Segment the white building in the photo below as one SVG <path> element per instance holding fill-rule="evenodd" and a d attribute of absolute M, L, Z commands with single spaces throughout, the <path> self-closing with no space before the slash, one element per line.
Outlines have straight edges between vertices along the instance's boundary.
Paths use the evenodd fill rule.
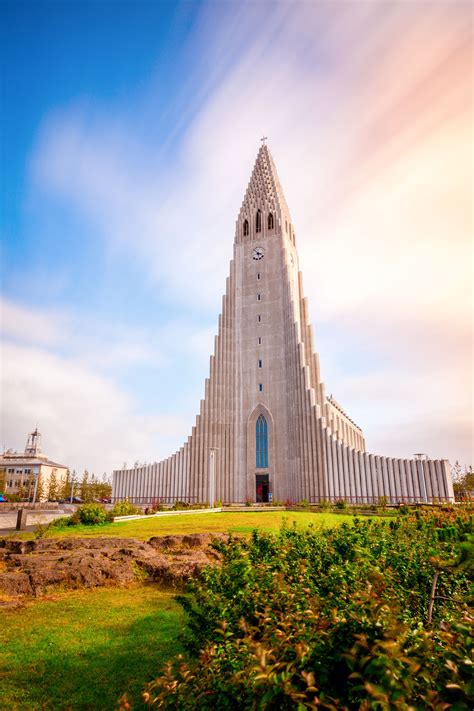
<path fill-rule="evenodd" d="M 24 452 L 15 452 L 9 449 L 0 456 L 0 493 L 15 495 L 21 494 L 29 500 L 33 499 L 46 501 L 52 475 L 56 478 L 58 487 L 63 483 L 68 470 L 67 466 L 52 461 L 41 451 L 41 435 L 36 428 L 35 431 L 29 434 Z"/>
<path fill-rule="evenodd" d="M 170 503 L 175 500 L 232 502 L 282 500 L 317 502 L 323 499 L 344 499 L 354 502 L 375 502 L 384 496 L 389 502 L 453 500 L 449 463 L 445 460 L 397 459 L 366 453 L 363 431 L 325 389 L 320 370 L 298 256 L 295 231 L 273 160 L 267 146 L 261 145 L 236 223 L 234 249 L 208 378 L 205 382 L 205 396 L 191 434 L 179 451 L 162 461 L 147 466 L 114 471 L 113 496 L 146 502 L 156 498 Z"/>

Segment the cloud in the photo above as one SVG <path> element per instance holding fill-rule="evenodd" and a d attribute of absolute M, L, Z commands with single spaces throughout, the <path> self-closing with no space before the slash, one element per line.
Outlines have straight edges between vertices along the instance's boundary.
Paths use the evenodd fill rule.
<path fill-rule="evenodd" d="M 155 461 L 156 456 L 166 457 L 169 449 L 180 435 L 185 425 L 179 418 L 159 415 L 144 416 L 137 413 L 133 399 L 112 380 L 78 361 L 61 357 L 36 347 L 6 344 L 2 348 L 1 390 L 4 401 L 2 432 L 2 443 L 6 446 L 22 450 L 28 433 L 37 425 L 43 434 L 43 449 L 51 458 L 79 471 L 87 468 L 97 474 L 109 473 L 125 461 L 130 465 L 135 461 Z"/>
<path fill-rule="evenodd" d="M 323 372 L 329 388 L 355 418 L 359 412 L 370 444 L 404 449 L 405 421 L 410 421 L 410 442 L 427 437 L 427 422 L 433 426 L 427 443 L 433 452 L 444 421 L 448 425 L 443 443 L 451 456 L 469 459 L 467 423 L 472 415 L 472 399 L 466 391 L 470 372 L 472 177 L 469 148 L 472 144 L 472 31 L 469 6 L 461 3 L 279 3 L 224 7 L 215 18 L 214 7 L 203 7 L 187 50 L 196 60 L 181 91 L 165 112 L 157 114 L 153 76 L 144 95 L 122 111 L 79 102 L 46 117 L 31 163 L 32 191 L 49 194 L 90 220 L 108 252 L 137 262 L 145 280 L 170 304 L 185 306 L 197 324 L 184 327 L 175 315 L 158 333 L 176 349 L 195 347 L 200 359 L 211 337 L 203 322 L 212 308 L 217 310 L 228 268 L 235 221 L 261 134 L 267 134 L 292 211 L 312 317 L 320 324 Z M 103 358 L 142 365 L 160 351 L 147 339 L 147 324 L 141 324 L 135 337 L 119 333 Z M 44 331 L 37 320 L 38 342 L 65 342 L 60 314 Z M 100 338 L 97 334 L 85 348 L 90 365 L 102 369 Z M 165 117 L 175 116 L 175 130 L 165 133 Z M 18 314 L 15 337 L 21 339 L 23 314 Z M 356 371 L 349 354 L 358 355 Z"/>

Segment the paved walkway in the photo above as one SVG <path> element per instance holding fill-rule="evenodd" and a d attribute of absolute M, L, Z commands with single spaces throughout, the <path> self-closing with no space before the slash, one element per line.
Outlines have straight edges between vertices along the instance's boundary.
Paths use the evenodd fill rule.
<path fill-rule="evenodd" d="M 38 524 L 47 524 L 59 517 L 70 514 L 70 511 L 66 512 L 59 510 L 53 511 L 34 511 L 28 512 L 26 531 L 31 531 L 35 530 Z M 5 513 L 0 513 L 0 536 L 4 535 L 8 535 L 15 532 L 17 517 L 17 511 L 12 511 Z"/>

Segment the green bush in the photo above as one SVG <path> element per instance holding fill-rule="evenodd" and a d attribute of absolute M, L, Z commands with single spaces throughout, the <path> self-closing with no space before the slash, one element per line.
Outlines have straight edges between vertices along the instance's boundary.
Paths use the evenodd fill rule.
<path fill-rule="evenodd" d="M 186 502 L 180 501 L 176 501 L 172 507 L 172 510 L 185 510 L 191 508 L 190 504 Z"/>
<path fill-rule="evenodd" d="M 74 521 L 72 516 L 63 516 L 55 519 L 51 522 L 50 521 L 49 527 L 60 528 L 69 526 L 73 525 L 79 521 Z"/>
<path fill-rule="evenodd" d="M 214 543 L 222 558 L 222 565 L 203 570 L 201 578 L 190 583 L 189 595 L 179 598 L 187 615 L 186 644 L 195 661 L 176 658 L 167 665 L 163 674 L 145 688 L 144 702 L 164 709 L 292 709 L 321 708 L 371 709 L 446 708 L 451 705 L 458 711 L 471 709 L 473 688 L 470 658 L 473 620 L 464 604 L 469 587 L 473 521 L 468 512 L 434 513 L 423 511 L 417 515 L 377 521 L 354 519 L 353 526 L 345 523 L 335 529 L 305 530 L 285 527 L 275 536 L 254 530 L 251 540 L 233 539 Z M 435 573 L 438 577 L 432 627 L 429 623 L 431 591 Z"/>
<path fill-rule="evenodd" d="M 123 500 L 115 503 L 111 511 L 111 515 L 114 517 L 132 515 L 144 513 L 137 507 L 132 503 L 127 500 Z"/>
<path fill-rule="evenodd" d="M 76 511 L 78 522 L 84 525 L 93 525 L 102 524 L 111 519 L 103 505 L 96 503 L 87 503 L 80 506 Z"/>
<path fill-rule="evenodd" d="M 348 508 L 348 504 L 346 500 L 344 499 L 340 499 L 335 502 L 335 508 L 339 509 L 340 510 L 345 510 Z"/>

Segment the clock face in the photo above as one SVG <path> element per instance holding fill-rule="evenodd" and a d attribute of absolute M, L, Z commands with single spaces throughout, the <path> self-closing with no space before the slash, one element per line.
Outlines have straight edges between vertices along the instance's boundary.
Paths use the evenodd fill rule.
<path fill-rule="evenodd" d="M 252 252 L 252 258 L 255 260 L 261 260 L 264 256 L 264 249 L 260 247 L 256 247 Z"/>

